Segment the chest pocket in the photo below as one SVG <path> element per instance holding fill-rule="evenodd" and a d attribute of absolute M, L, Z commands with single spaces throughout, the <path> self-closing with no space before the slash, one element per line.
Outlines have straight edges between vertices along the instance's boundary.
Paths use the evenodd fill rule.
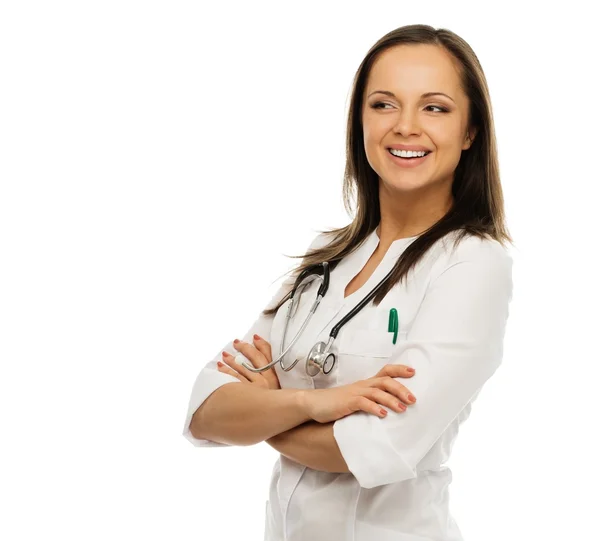
<path fill-rule="evenodd" d="M 375 376 L 379 370 L 392 361 L 394 353 L 400 343 L 406 340 L 406 332 L 398 332 L 396 344 L 393 344 L 393 332 L 389 332 L 383 328 L 376 329 L 370 328 L 348 328 L 345 332 L 341 332 L 338 349 L 337 378 L 338 385 L 344 385 Z"/>

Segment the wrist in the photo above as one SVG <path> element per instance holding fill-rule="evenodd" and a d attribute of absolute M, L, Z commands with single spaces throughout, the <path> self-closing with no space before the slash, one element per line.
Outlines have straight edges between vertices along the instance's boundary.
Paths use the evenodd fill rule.
<path fill-rule="evenodd" d="M 303 423 L 308 422 L 314 420 L 311 411 L 310 401 L 312 393 L 316 392 L 312 389 L 300 389 L 297 393 L 295 398 L 297 407 L 303 418 Z"/>
<path fill-rule="evenodd" d="M 296 406 L 298 410 L 302 416 L 306 421 L 311 419 L 308 414 L 307 401 L 306 394 L 307 396 L 307 390 L 301 389 L 297 391 L 294 397 L 295 399 Z"/>

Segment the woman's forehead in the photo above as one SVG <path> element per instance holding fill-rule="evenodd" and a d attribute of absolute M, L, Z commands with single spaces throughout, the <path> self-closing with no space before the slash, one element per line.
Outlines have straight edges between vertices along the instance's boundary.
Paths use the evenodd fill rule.
<path fill-rule="evenodd" d="M 365 89 L 367 95 L 377 90 L 385 90 L 393 92 L 397 99 L 402 99 L 404 94 L 408 97 L 412 97 L 417 92 L 419 97 L 422 93 L 436 91 L 442 92 L 454 97 L 460 89 L 460 80 L 456 65 L 450 54 L 440 47 L 417 45 L 393 47 L 381 53 L 371 68 Z"/>

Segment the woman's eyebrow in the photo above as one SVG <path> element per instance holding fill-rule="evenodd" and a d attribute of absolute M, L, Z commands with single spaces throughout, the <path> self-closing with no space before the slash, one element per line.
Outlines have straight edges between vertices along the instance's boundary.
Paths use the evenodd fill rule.
<path fill-rule="evenodd" d="M 437 95 L 441 95 L 446 97 L 452 101 L 455 102 L 455 100 L 448 95 L 442 92 L 436 91 L 432 92 L 428 92 L 421 95 L 421 98 L 425 98 Z M 369 97 L 374 94 L 377 93 L 381 93 L 397 99 L 393 92 L 389 91 L 381 90 L 377 90 L 372 92 L 367 96 Z"/>

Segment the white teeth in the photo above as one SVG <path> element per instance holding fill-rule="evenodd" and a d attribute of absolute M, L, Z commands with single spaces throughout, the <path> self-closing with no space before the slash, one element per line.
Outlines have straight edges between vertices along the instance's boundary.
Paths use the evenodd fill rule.
<path fill-rule="evenodd" d="M 389 149 L 390 153 L 396 156 L 405 158 L 416 157 L 421 157 L 428 153 L 425 151 L 407 151 L 403 150 Z"/>

